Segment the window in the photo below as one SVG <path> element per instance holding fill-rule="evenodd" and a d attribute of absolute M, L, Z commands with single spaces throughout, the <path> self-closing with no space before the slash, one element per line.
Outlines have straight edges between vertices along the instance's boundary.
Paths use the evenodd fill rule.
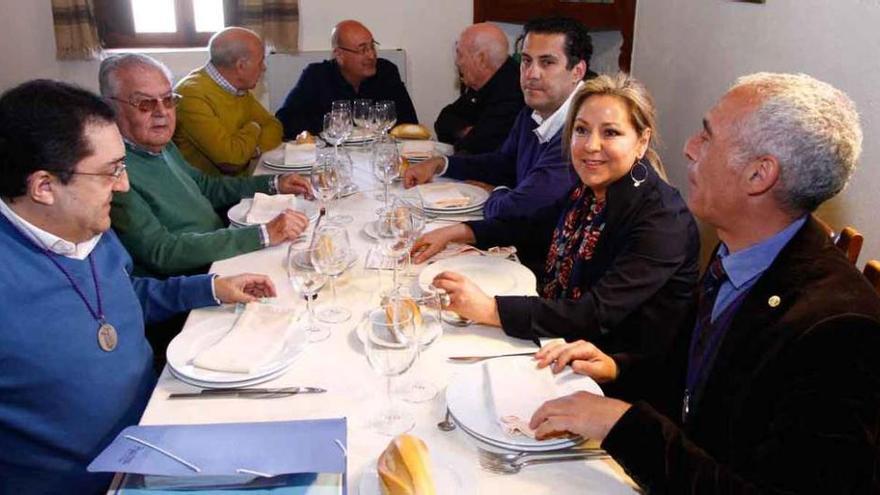
<path fill-rule="evenodd" d="M 205 47 L 212 34 L 231 24 L 232 4 L 235 2 L 228 0 L 94 0 L 94 6 L 98 27 L 99 35 L 106 48 L 184 47 Z"/>

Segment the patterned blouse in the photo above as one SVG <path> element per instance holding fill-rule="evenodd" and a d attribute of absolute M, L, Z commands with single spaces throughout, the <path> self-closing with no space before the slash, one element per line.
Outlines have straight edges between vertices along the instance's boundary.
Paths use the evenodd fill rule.
<path fill-rule="evenodd" d="M 547 282 L 543 289 L 543 297 L 549 299 L 565 299 L 576 300 L 580 298 L 586 288 L 580 285 L 586 267 L 592 258 L 596 246 L 605 226 L 605 199 L 598 200 L 587 184 L 580 184 L 570 193 L 569 200 L 570 205 L 561 217 L 553 233 L 545 265 L 545 278 Z"/>

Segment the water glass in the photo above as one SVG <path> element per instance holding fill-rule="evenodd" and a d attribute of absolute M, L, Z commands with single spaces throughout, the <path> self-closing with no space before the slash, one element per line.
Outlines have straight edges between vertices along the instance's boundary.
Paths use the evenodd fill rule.
<path fill-rule="evenodd" d="M 336 290 L 336 278 L 347 269 L 351 261 L 351 250 L 347 231 L 342 227 L 335 225 L 322 225 L 313 235 L 312 245 L 314 249 L 311 253 L 312 264 L 318 272 L 329 276 L 332 296 L 332 301 L 317 313 L 317 318 L 321 321 L 328 323 L 339 323 L 351 319 L 351 312 L 346 308 L 338 305 Z"/>
<path fill-rule="evenodd" d="M 372 167 L 374 174 L 384 185 L 384 205 L 386 209 L 389 205 L 389 187 L 392 181 L 400 175 L 400 160 L 396 143 L 383 141 L 375 143 L 371 157 Z"/>
<path fill-rule="evenodd" d="M 308 243 L 290 244 L 286 261 L 286 265 L 289 281 L 294 291 L 302 295 L 306 299 L 307 313 L 307 320 L 305 328 L 307 338 L 311 343 L 323 340 L 330 336 L 330 329 L 314 324 L 313 315 L 312 300 L 326 283 L 326 275 L 316 271 L 312 264 L 311 258 L 313 249 Z"/>

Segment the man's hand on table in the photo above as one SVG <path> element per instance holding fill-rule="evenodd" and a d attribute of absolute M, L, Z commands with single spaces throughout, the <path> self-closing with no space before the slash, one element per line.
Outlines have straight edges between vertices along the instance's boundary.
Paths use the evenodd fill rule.
<path fill-rule="evenodd" d="M 266 229 L 269 236 L 269 245 L 274 246 L 288 240 L 294 240 L 302 234 L 309 225 L 309 219 L 303 213 L 289 209 L 288 208 L 266 224 Z"/>
<path fill-rule="evenodd" d="M 530 422 L 530 427 L 536 429 L 536 438 L 541 440 L 571 433 L 594 440 L 603 441 L 611 429 L 632 405 L 617 399 L 603 397 L 586 392 L 576 392 L 576 393 L 545 402 L 535 413 Z"/>
<path fill-rule="evenodd" d="M 241 274 L 233 276 L 214 278 L 214 295 L 223 303 L 244 303 L 251 302 L 264 297 L 276 297 L 276 290 L 274 284 L 267 276 L 258 274 Z"/>
<path fill-rule="evenodd" d="M 278 194 L 293 194 L 302 195 L 308 198 L 312 197 L 311 187 L 309 181 L 296 173 L 288 173 L 278 176 Z"/>
<path fill-rule="evenodd" d="M 421 163 L 408 167 L 403 176 L 403 183 L 405 188 L 411 188 L 418 185 L 430 182 L 434 175 L 438 173 L 443 167 L 445 163 L 443 157 L 433 157 Z"/>
<path fill-rule="evenodd" d="M 574 372 L 591 377 L 598 383 L 605 383 L 615 380 L 618 374 L 618 367 L 613 358 L 604 353 L 592 343 L 582 340 L 573 343 L 557 342 L 550 343 L 542 348 L 536 353 L 535 358 L 538 362 L 538 368 L 543 368 L 551 365 L 552 373 L 559 373 L 569 364 Z"/>
<path fill-rule="evenodd" d="M 444 271 L 438 274 L 432 282 L 433 286 L 446 292 L 449 297 L 449 304 L 445 308 L 457 313 L 462 317 L 483 324 L 497 326 L 501 325 L 496 303 L 494 298 L 487 295 L 468 278 L 455 272 Z"/>

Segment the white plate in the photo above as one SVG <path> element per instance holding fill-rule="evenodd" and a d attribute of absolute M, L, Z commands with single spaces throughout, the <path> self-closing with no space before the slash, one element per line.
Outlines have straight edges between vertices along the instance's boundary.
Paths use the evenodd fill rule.
<path fill-rule="evenodd" d="M 311 169 L 311 165 L 305 166 L 288 166 L 272 165 L 268 163 L 264 162 L 263 165 L 268 169 L 281 172 L 293 172 L 297 173 L 301 175 L 310 175 Z"/>
<path fill-rule="evenodd" d="M 239 203 L 228 210 L 227 216 L 231 223 L 237 226 L 249 226 L 254 224 L 249 223 L 245 220 L 253 202 L 253 198 L 243 198 Z M 297 208 L 301 211 L 313 222 L 317 218 L 319 211 L 317 203 L 313 201 L 310 201 L 297 197 L 296 204 Z"/>
<path fill-rule="evenodd" d="M 261 158 L 264 164 L 269 168 L 284 169 L 289 170 L 293 168 L 305 168 L 310 169 L 315 162 L 315 159 L 302 162 L 290 164 L 285 163 L 284 148 L 283 143 L 281 146 L 272 150 L 263 153 Z"/>
<path fill-rule="evenodd" d="M 287 371 L 287 367 L 282 368 L 272 373 L 254 378 L 235 382 L 228 382 L 220 383 L 207 381 L 203 381 L 192 378 L 182 374 L 169 365 L 168 368 L 171 374 L 180 381 L 202 388 L 214 388 L 218 389 L 229 388 L 238 388 L 252 386 L 272 380 L 282 375 Z"/>
<path fill-rule="evenodd" d="M 239 315 L 234 313 L 219 313 L 177 335 L 169 344 L 166 353 L 167 361 L 174 374 L 185 381 L 196 384 L 209 384 L 215 387 L 234 387 L 252 384 L 257 380 L 264 381 L 279 374 L 289 367 L 304 348 L 307 342 L 304 332 L 292 324 L 285 335 L 285 345 L 279 356 L 273 361 L 250 373 L 234 373 L 213 371 L 196 367 L 192 364 L 192 360 L 197 354 L 211 346 L 224 337 L 232 327 Z"/>
<path fill-rule="evenodd" d="M 457 494 L 466 493 L 464 489 L 465 483 L 461 474 L 450 465 L 440 463 L 432 457 L 431 462 L 432 466 L 431 471 L 437 494 Z M 383 493 L 379 476 L 375 465 L 365 468 L 358 485 L 358 495 L 382 495 Z"/>
<path fill-rule="evenodd" d="M 484 292 L 489 296 L 504 295 L 537 295 L 535 275 L 523 265 L 509 260 L 493 256 L 485 256 L 469 255 L 443 259 L 429 265 L 419 274 L 418 282 L 421 289 L 427 291 L 436 275 L 444 271 L 453 271 L 466 276 L 470 279 Z"/>
<path fill-rule="evenodd" d="M 422 318 L 425 329 L 419 337 L 420 344 L 423 349 L 429 346 L 441 336 L 443 332 L 441 324 L 437 320 L 437 316 L 422 313 Z M 365 345 L 366 343 L 367 326 L 369 322 L 369 311 L 361 319 L 356 328 L 356 334 L 361 343 Z"/>
<path fill-rule="evenodd" d="M 465 206 L 451 207 L 434 207 L 425 202 L 424 210 L 434 213 L 445 213 L 470 211 L 483 206 L 489 197 L 490 193 L 484 189 L 467 183 L 459 182 L 455 184 L 461 194 L 470 198 L 469 204 Z M 416 189 L 421 196 L 421 186 L 417 186 Z"/>
<path fill-rule="evenodd" d="M 450 380 L 446 392 L 447 406 L 459 425 L 469 434 L 477 439 L 498 447 L 515 450 L 530 451 L 552 450 L 574 446 L 581 442 L 581 438 L 564 438 L 539 441 L 524 436 L 512 437 L 506 434 L 493 416 L 494 407 L 491 403 L 485 378 L 484 365 L 480 363 L 466 366 Z M 578 375 L 568 369 L 556 376 L 556 383 L 564 396 L 579 391 L 586 391 L 603 396 L 602 390 L 595 381 L 585 375 Z M 528 357 L 509 357 L 496 359 L 496 364 L 507 362 L 515 364 L 515 360 L 532 359 Z"/>

